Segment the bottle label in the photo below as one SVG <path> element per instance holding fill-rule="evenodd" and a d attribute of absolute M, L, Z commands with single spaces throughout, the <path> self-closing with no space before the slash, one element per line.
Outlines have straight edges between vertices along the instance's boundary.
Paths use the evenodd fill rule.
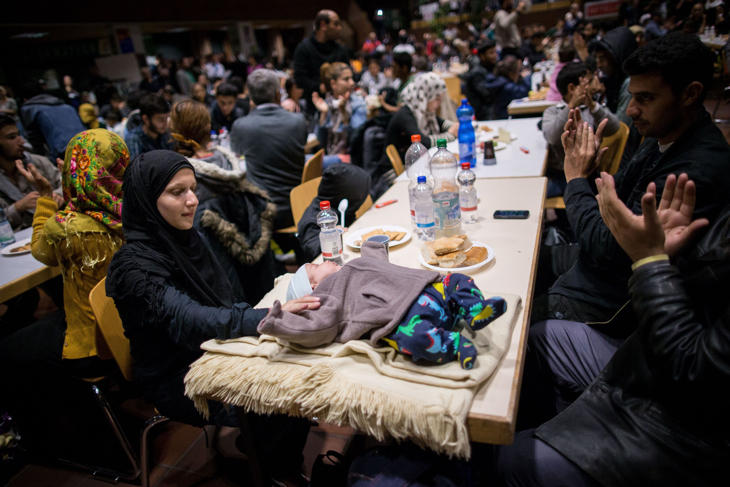
<path fill-rule="evenodd" d="M 466 207 L 462 206 L 461 209 L 462 212 L 466 212 L 475 211 L 477 210 L 477 207 L 476 206 L 470 207 Z"/>
<path fill-rule="evenodd" d="M 474 142 L 469 142 L 467 143 L 459 143 L 459 150 L 460 162 L 470 162 L 470 166 L 474 160 Z"/>
<path fill-rule="evenodd" d="M 435 225 L 441 230 L 458 225 L 460 221 L 460 209 L 458 193 L 452 192 L 444 191 L 433 195 L 434 211 Z"/>
<path fill-rule="evenodd" d="M 418 228 L 430 228 L 435 227 L 435 224 L 432 220 L 431 222 L 425 223 L 418 222 L 416 225 Z"/>
<path fill-rule="evenodd" d="M 323 258 L 328 259 L 332 259 L 341 256 L 343 252 L 342 241 L 342 235 L 339 231 L 332 232 L 320 232 L 320 244 Z"/>

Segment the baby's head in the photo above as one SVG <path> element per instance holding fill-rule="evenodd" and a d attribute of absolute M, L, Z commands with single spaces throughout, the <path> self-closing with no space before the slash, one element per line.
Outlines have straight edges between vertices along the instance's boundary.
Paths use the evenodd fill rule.
<path fill-rule="evenodd" d="M 291 279 L 287 292 L 287 301 L 299 298 L 309 294 L 328 276 L 340 270 L 340 266 L 331 261 L 326 261 L 320 264 L 309 263 L 302 265 Z"/>

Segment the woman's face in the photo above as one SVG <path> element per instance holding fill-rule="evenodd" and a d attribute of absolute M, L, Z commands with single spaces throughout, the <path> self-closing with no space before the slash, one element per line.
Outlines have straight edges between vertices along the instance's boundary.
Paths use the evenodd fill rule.
<path fill-rule="evenodd" d="M 428 101 L 426 109 L 428 113 L 436 113 L 439 111 L 441 104 L 441 96 L 436 96 L 436 97 Z"/>
<path fill-rule="evenodd" d="M 196 209 L 198 205 L 198 200 L 195 194 L 196 182 L 194 172 L 188 168 L 184 168 L 177 172 L 169 182 L 157 200 L 157 208 L 164 220 L 174 228 L 180 230 L 188 230 L 192 228 Z"/>
<path fill-rule="evenodd" d="M 350 69 L 344 69 L 339 78 L 331 81 L 333 94 L 336 96 L 340 96 L 350 92 L 354 86 L 354 82 L 352 72 Z"/>

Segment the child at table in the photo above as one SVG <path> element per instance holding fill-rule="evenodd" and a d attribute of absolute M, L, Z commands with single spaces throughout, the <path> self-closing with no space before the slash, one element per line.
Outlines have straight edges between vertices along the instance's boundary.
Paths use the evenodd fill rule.
<path fill-rule="evenodd" d="M 287 294 L 287 300 L 313 294 L 320 297 L 321 307 L 295 315 L 282 310 L 278 300 L 258 326 L 258 332 L 283 338 L 290 342 L 310 347 L 325 345 L 334 341 L 342 343 L 368 335 L 372 345 L 381 340 L 402 353 L 412 356 L 414 360 L 443 363 L 457 359 L 464 370 L 473 368 L 477 352 L 472 342 L 459 332 L 464 326 L 474 331 L 485 327 L 506 311 L 506 302 L 500 296 L 486 299 L 470 277 L 462 274 L 449 274 L 442 277 L 438 272 L 402 267 L 389 263 L 385 244 L 368 241 L 362 246 L 361 256 L 341 267 L 331 262 L 302 265 L 291 280 Z"/>

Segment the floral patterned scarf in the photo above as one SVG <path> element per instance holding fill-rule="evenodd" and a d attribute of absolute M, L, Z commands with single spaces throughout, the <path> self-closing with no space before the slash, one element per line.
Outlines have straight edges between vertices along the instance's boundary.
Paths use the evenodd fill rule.
<path fill-rule="evenodd" d="M 439 133 L 439 127 L 436 114 L 427 112 L 427 106 L 429 101 L 443 95 L 446 91 L 446 84 L 438 75 L 429 72 L 417 75 L 403 90 L 400 96 L 402 101 L 411 111 L 416 119 L 420 131 L 426 135 L 435 135 Z"/>
<path fill-rule="evenodd" d="M 129 162 L 129 154 L 126 144 L 119 136 L 105 129 L 92 129 L 80 133 L 73 137 L 67 145 L 62 177 L 64 197 L 68 204 L 64 210 L 56 212 L 56 221 L 64 226 L 77 213 L 83 213 L 104 224 L 112 231 L 121 235 L 122 229 L 121 215 L 122 203 L 122 179 Z"/>

